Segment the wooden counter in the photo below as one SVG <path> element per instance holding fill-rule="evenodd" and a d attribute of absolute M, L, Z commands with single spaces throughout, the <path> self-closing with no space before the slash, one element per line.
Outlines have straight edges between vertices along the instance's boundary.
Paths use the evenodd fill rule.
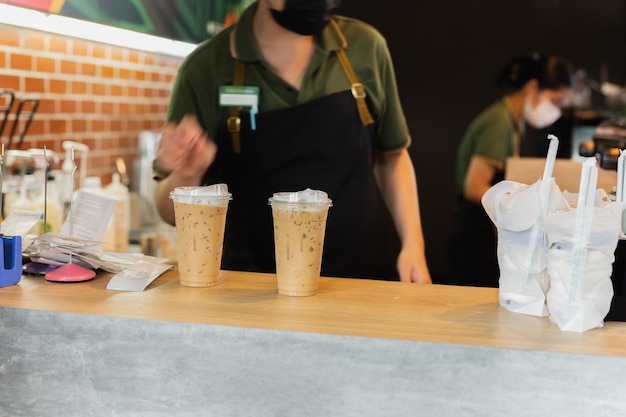
<path fill-rule="evenodd" d="M 274 417 L 278 416 L 405 417 L 426 416 L 449 417 L 469 416 L 562 417 L 621 416 L 626 414 L 622 384 L 626 371 L 626 323 L 608 322 L 605 327 L 581 333 L 563 332 L 548 319 L 512 313 L 498 306 L 497 289 L 412 284 L 349 279 L 322 278 L 318 295 L 300 298 L 278 295 L 274 274 L 224 272 L 221 285 L 211 288 L 181 287 L 175 271 L 162 275 L 141 293 L 105 290 L 111 275 L 100 274 L 90 282 L 68 284 L 47 282 L 42 277 L 24 276 L 17 285 L 0 289 L 0 416 L 25 417 L 89 416 L 94 417 L 126 416 L 179 417 L 234 416 Z"/>
<path fill-rule="evenodd" d="M 506 348 L 601 355 L 626 356 L 626 322 L 609 322 L 602 328 L 576 333 L 562 331 L 546 317 L 534 317 L 510 312 L 499 306 L 497 289 L 435 285 L 429 286 L 369 280 L 322 278 L 318 294 L 311 297 L 290 297 L 277 294 L 275 275 L 227 271 L 223 271 L 220 286 L 208 288 L 187 288 L 179 285 L 176 271 L 171 271 L 158 278 L 142 292 L 124 292 L 105 290 L 111 275 L 99 274 L 94 280 L 82 283 L 50 283 L 39 277 L 23 276 L 18 285 L 0 289 L 0 306 L 15 308 L 121 317 L 305 332 Z"/>

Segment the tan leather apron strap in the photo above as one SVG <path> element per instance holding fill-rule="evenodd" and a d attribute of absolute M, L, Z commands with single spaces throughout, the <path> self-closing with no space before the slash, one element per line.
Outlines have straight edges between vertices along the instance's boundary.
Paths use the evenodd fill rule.
<path fill-rule="evenodd" d="M 364 126 L 374 123 L 374 121 L 370 113 L 365 99 L 366 97 L 366 93 L 362 84 L 358 81 L 350 63 L 343 49 L 336 50 L 336 54 L 351 84 L 351 92 L 356 101 L 357 107 L 361 121 Z"/>
<path fill-rule="evenodd" d="M 374 123 L 374 121 L 370 113 L 365 99 L 366 97 L 366 93 L 363 85 L 358 80 L 352 66 L 349 61 L 344 49 L 347 44 L 346 40 L 337 24 L 333 19 L 330 23 L 342 45 L 343 46 L 335 51 L 341 65 L 351 85 L 351 92 L 356 101 L 357 107 L 361 121 L 364 126 Z"/>
<path fill-rule="evenodd" d="M 346 54 L 344 49 L 347 45 L 347 42 L 336 22 L 331 20 L 331 25 L 340 42 L 342 47 L 336 50 L 336 54 L 343 69 L 351 85 L 351 92 L 356 101 L 358 111 L 361 122 L 365 126 L 375 123 L 367 106 L 366 97 L 366 93 L 363 84 L 359 82 Z M 230 107 L 229 114 L 227 121 L 227 127 L 230 134 L 233 146 L 233 151 L 236 155 L 241 153 L 240 127 L 241 123 L 240 115 L 241 107 Z M 245 75 L 245 63 L 241 61 L 233 54 L 235 62 L 233 81 L 233 86 L 243 86 Z M 231 34 L 231 48 L 234 52 L 234 36 L 235 30 Z"/>
<path fill-rule="evenodd" d="M 231 136 L 234 154 L 240 154 L 241 152 L 240 127 L 241 123 L 240 115 L 241 107 L 230 107 L 229 112 L 230 114 L 227 120 L 227 128 Z M 245 63 L 237 59 L 235 61 L 233 81 L 233 86 L 243 86 L 245 75 Z"/>

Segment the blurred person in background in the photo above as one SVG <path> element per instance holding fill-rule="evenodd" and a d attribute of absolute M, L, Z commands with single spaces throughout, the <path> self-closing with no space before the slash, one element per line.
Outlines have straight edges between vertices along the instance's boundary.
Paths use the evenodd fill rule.
<path fill-rule="evenodd" d="M 497 235 L 495 227 L 482 207 L 481 198 L 492 185 L 504 179 L 506 158 L 520 155 L 520 145 L 524 138 L 524 131 L 527 124 L 536 129 L 543 129 L 551 125 L 561 117 L 561 109 L 570 97 L 572 82 L 572 68 L 566 60 L 557 56 L 532 53 L 514 58 L 500 70 L 496 78 L 496 85 L 507 89 L 505 94 L 475 117 L 468 126 L 457 151 L 456 176 L 457 199 L 449 245 L 449 257 L 452 268 L 451 284 L 490 287 L 498 287 L 499 273 L 497 258 Z"/>

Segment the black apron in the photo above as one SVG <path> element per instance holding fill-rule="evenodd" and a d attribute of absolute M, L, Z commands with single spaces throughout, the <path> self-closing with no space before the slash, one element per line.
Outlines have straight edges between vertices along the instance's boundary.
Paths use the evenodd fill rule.
<path fill-rule="evenodd" d="M 343 91 L 297 106 L 256 114 L 256 130 L 251 130 L 249 113 L 242 111 L 240 131 L 241 153 L 234 153 L 231 136 L 225 127 L 217 138 L 218 150 L 216 158 L 205 176 L 204 183 L 224 182 L 228 185 L 233 197 L 228 210 L 222 264 L 222 269 L 264 272 L 275 272 L 275 262 L 272 215 L 268 200 L 275 192 L 299 191 L 308 188 L 326 191 L 334 203 L 329 210 L 322 261 L 321 275 L 328 276 L 399 280 L 396 265 L 400 244 L 393 221 L 379 191 L 374 175 L 374 134 L 372 125 L 364 126 L 359 117 L 355 100 L 350 91 Z"/>
<path fill-rule="evenodd" d="M 452 269 L 452 280 L 445 283 L 459 285 L 487 287 L 498 287 L 500 274 L 497 256 L 497 230 L 481 204 L 475 204 L 458 195 L 456 203 L 449 244 L 449 256 Z M 492 185 L 504 179 L 504 171 L 499 171 L 493 176 Z"/>
<path fill-rule="evenodd" d="M 457 195 L 452 228 L 449 240 L 449 257 L 452 270 L 452 280 L 448 280 L 446 283 L 461 285 L 489 287 L 498 287 L 500 274 L 497 256 L 497 229 L 487 214 L 482 205 L 467 200 L 461 195 Z M 503 101 L 507 109 L 507 113 L 512 124 L 516 127 L 512 133 L 512 156 L 519 156 L 522 144 L 521 135 L 522 126 L 518 124 L 513 107 L 506 96 Z M 491 181 L 492 186 L 504 180 L 505 174 L 504 170 L 496 170 Z"/>

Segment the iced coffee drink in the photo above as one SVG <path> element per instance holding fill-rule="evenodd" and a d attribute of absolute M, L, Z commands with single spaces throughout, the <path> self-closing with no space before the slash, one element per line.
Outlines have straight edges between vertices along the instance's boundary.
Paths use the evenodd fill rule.
<path fill-rule="evenodd" d="M 277 193 L 269 200 L 272 208 L 274 228 L 275 253 L 278 290 L 280 294 L 294 296 L 308 296 L 316 294 L 319 282 L 327 215 L 331 202 L 325 193 L 315 190 L 306 190 L 296 193 Z"/>
<path fill-rule="evenodd" d="M 206 287 L 218 285 L 222 255 L 226 217 L 230 196 L 226 184 L 217 184 L 212 186 L 202 187 L 178 187 L 170 195 L 174 203 L 178 252 L 178 272 L 181 285 L 193 287 Z"/>

